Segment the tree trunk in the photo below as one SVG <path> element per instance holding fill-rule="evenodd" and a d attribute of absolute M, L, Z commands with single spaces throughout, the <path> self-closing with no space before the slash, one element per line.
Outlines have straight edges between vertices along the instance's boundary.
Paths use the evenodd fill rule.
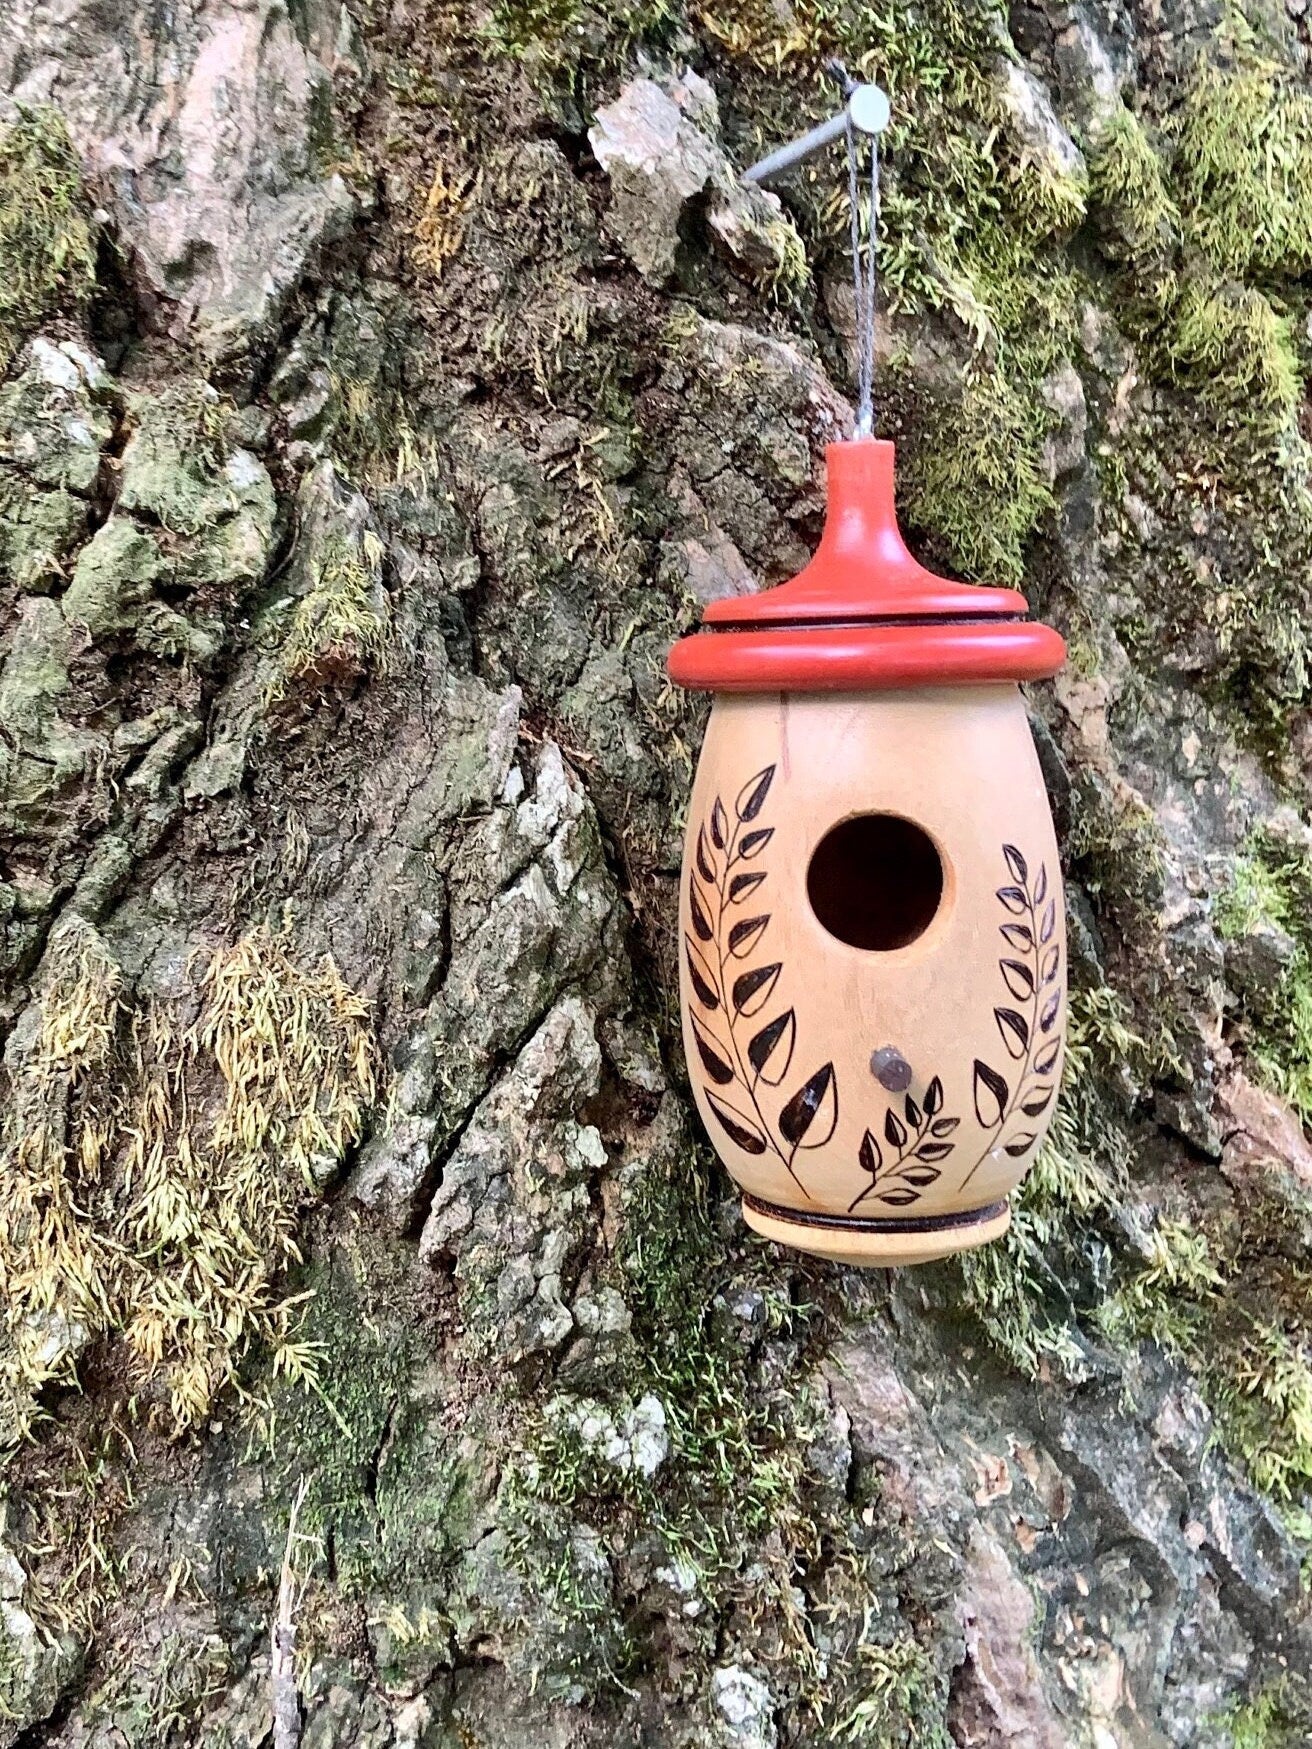
<path fill-rule="evenodd" d="M 0 585 L 0 1021 L 4 1035 L 0 1416 L 8 1459 L 0 1575 L 0 1745 L 396 1745 L 1204 1745 L 1312 1742 L 1305 1563 L 1312 1541 L 1312 834 L 1309 830 L 1312 496 L 1305 426 L 1312 274 L 1310 41 L 1301 3 L 855 5 L 548 0 L 63 5 L 17 0 L 0 58 Z M 678 1036 L 675 937 L 681 828 L 706 707 L 665 680 L 664 655 L 709 600 L 793 574 L 819 536 L 824 443 L 847 433 L 853 306 L 841 146 L 763 194 L 740 169 L 835 108 L 830 55 L 887 87 L 876 426 L 899 443 L 901 514 L 919 556 L 961 577 L 1021 587 L 1071 646 L 1067 670 L 1029 698 L 1068 877 L 1072 1037 L 1061 1107 L 1003 1242 L 926 1269 L 861 1274 L 752 1242 L 692 1111 Z"/>

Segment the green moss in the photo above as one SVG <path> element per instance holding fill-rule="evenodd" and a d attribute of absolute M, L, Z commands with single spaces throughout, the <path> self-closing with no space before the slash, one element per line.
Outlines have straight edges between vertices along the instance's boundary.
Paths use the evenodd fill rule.
<path fill-rule="evenodd" d="M 1015 584 L 1024 576 L 1024 544 L 1039 519 L 1054 503 L 1051 488 L 1041 469 L 1040 449 L 1051 423 L 1050 411 L 1032 390 L 1001 370 L 985 368 L 968 373 L 959 400 L 928 409 L 922 439 L 913 452 L 906 479 L 906 506 L 909 522 L 948 541 L 955 564 L 967 574 Z"/>
<path fill-rule="evenodd" d="M 700 25 L 735 59 L 742 103 L 765 145 L 775 143 L 832 108 L 832 87 L 818 75 L 823 61 L 835 53 L 890 92 L 894 119 L 887 135 L 880 229 L 880 295 L 896 313 L 940 312 L 965 326 L 975 350 L 961 393 L 947 392 L 941 409 L 928 409 L 926 443 L 907 449 L 904 476 L 912 513 L 924 528 L 943 532 L 953 563 L 964 572 L 1013 581 L 1022 574 L 1025 542 L 1052 502 L 1040 455 L 1054 417 L 1042 394 L 1043 381 L 1072 347 L 1082 288 L 1065 255 L 1064 240 L 1084 214 L 1088 187 L 1077 163 L 1058 162 L 1029 138 L 1009 108 L 1002 14 L 989 0 L 956 0 L 932 7 L 897 6 L 880 12 L 851 0 L 807 0 L 783 10 L 763 0 L 732 6 L 709 0 L 695 10 Z M 817 266 L 846 248 L 846 196 L 827 161 L 790 183 L 789 202 L 799 208 Z M 794 106 L 799 74 L 815 71 L 813 108 L 799 116 Z M 786 106 L 780 101 L 780 66 L 793 72 Z"/>
<path fill-rule="evenodd" d="M 1225 274 L 1296 277 L 1312 263 L 1312 181 L 1306 172 L 1312 149 L 1312 96 L 1290 71 L 1262 58 L 1250 43 L 1239 43 L 1239 65 L 1229 69 L 1202 62 L 1187 93 L 1177 124 L 1176 177 L 1185 238 Z"/>
<path fill-rule="evenodd" d="M 939 1608 L 942 1596 L 934 1552 L 913 1547 L 906 1528 L 862 1518 L 811 1469 L 810 1443 L 826 1423 L 826 1405 L 798 1388 L 808 1341 L 821 1336 L 819 1308 L 798 1303 L 762 1248 L 734 1260 L 706 1203 L 700 1153 L 665 1171 L 650 1168 L 630 1184 L 619 1278 L 632 1314 L 635 1362 L 624 1395 L 655 1394 L 665 1409 L 669 1454 L 651 1479 L 603 1455 L 605 1420 L 622 1414 L 611 1391 L 604 1405 L 559 1397 L 532 1418 L 530 1440 L 515 1481 L 524 1528 L 514 1536 L 518 1570 L 547 1599 L 572 1663 L 557 1666 L 587 1691 L 625 1682 L 627 1669 L 663 1656 L 663 1639 L 648 1645 L 639 1624 L 617 1620 L 613 1592 L 562 1535 L 561 1524 L 606 1525 L 707 1611 L 705 1621 L 767 1618 L 772 1625 L 761 1652 L 777 1702 L 797 1721 L 798 1736 L 891 1749 L 947 1749 L 947 1671 L 937 1664 L 923 1611 Z M 796 1351 L 787 1389 L 768 1382 L 755 1349 L 763 1336 Z M 796 1575 L 807 1568 L 820 1597 L 810 1620 L 827 1619 L 823 1656 L 796 1604 Z M 755 1330 L 746 1329 L 729 1309 L 745 1290 L 759 1297 Z"/>
<path fill-rule="evenodd" d="M 608 1386 L 606 1407 L 562 1396 L 524 1416 L 525 1449 L 516 1470 L 516 1564 L 525 1582 L 550 1599 L 563 1646 L 579 1649 L 571 1680 L 592 1685 L 621 1683 L 631 1662 L 654 1655 L 617 1622 L 610 1590 L 600 1586 L 586 1551 L 567 1546 L 560 1524 L 609 1525 L 677 1576 L 681 1587 L 717 1612 L 766 1607 L 781 1624 L 776 1650 L 783 1682 L 804 1681 L 813 1653 L 793 1604 L 789 1576 L 817 1535 L 803 1485 L 811 1411 L 804 1391 L 763 1386 L 754 1369 L 751 1337 L 726 1306 L 749 1286 L 762 1296 L 765 1326 L 781 1340 L 804 1338 L 810 1308 L 794 1306 L 771 1276 L 770 1258 L 758 1250 L 736 1268 L 705 1204 L 700 1154 L 671 1169 L 652 1167 L 631 1184 L 625 1222 L 625 1250 L 614 1277 L 632 1311 L 633 1359 L 621 1394 L 631 1402 L 652 1394 L 664 1406 L 668 1454 L 652 1478 L 605 1455 L 600 1418 L 621 1419 L 620 1392 Z M 750 1583 L 742 1575 L 753 1563 L 764 1563 Z"/>
<path fill-rule="evenodd" d="M 1266 1687 L 1253 1699 L 1235 1708 L 1221 1718 L 1220 1723 L 1229 1728 L 1232 1749 L 1300 1749 L 1312 1739 L 1312 1695 L 1304 1678 L 1285 1676 Z"/>
<path fill-rule="evenodd" d="M 1306 1246 L 1307 1222 L 1259 1189 L 1239 1210 L 1200 1223 L 1163 1214 L 1146 1240 L 1144 1255 L 1098 1311 L 1102 1332 L 1118 1342 L 1149 1340 L 1187 1361 L 1212 1412 L 1219 1440 L 1247 1469 L 1254 1483 L 1280 1504 L 1305 1507 L 1312 1481 L 1312 1275 L 1300 1264 L 1288 1264 L 1282 1255 Z"/>
<path fill-rule="evenodd" d="M 885 1644 L 863 1637 L 857 1647 L 850 1675 L 858 1695 L 834 1722 L 826 1740 L 835 1744 L 855 1744 L 877 1749 L 952 1749 L 956 1741 L 947 1726 L 947 1683 L 936 1670 L 926 1651 L 910 1634 L 902 1634 Z"/>
<path fill-rule="evenodd" d="M 1163 1216 L 1146 1239 L 1145 1256 L 1136 1270 L 1098 1310 L 1099 1326 L 1112 1338 L 1148 1339 L 1174 1353 L 1185 1353 L 1198 1338 L 1205 1306 L 1223 1283 L 1206 1234 L 1184 1221 Z"/>
<path fill-rule="evenodd" d="M 618 1691 L 630 1692 L 625 1679 L 639 1661 L 640 1649 L 631 1625 L 622 1617 L 602 1539 L 575 1509 L 567 1512 L 519 1487 L 516 1477 L 502 1499 L 508 1524 L 505 1550 L 525 1592 L 514 1622 L 524 1638 L 521 1655 L 528 1664 L 531 1686 L 548 1696 L 574 1703 Z"/>
<path fill-rule="evenodd" d="M 805 1406 L 791 1397 L 762 1394 L 751 1378 L 740 1342 L 716 1321 L 715 1295 L 732 1286 L 721 1244 L 704 1203 L 701 1178 L 691 1170 L 670 1174 L 654 1169 L 636 1190 L 628 1212 L 627 1249 L 620 1267 L 622 1290 L 631 1308 L 636 1349 L 642 1360 L 629 1385 L 633 1396 L 654 1393 L 664 1405 L 671 1453 L 658 1492 L 636 1472 L 621 1473 L 584 1447 L 569 1424 L 558 1421 L 539 1428 L 536 1444 L 546 1496 L 559 1504 L 595 1490 L 623 1494 L 657 1525 L 673 1557 L 683 1556 L 710 1577 L 736 1561 L 743 1545 L 773 1527 L 784 1531 L 796 1517 L 800 1455 L 796 1437 L 805 1430 Z M 783 1334 L 801 1313 L 767 1282 L 760 1286 L 770 1327 Z"/>
<path fill-rule="evenodd" d="M 98 1724 L 106 1737 L 126 1749 L 156 1749 L 159 1745 L 183 1741 L 185 1732 L 224 1689 L 232 1678 L 231 1655 L 218 1633 L 202 1634 L 193 1628 L 188 1632 L 167 1632 L 158 1638 L 143 1633 L 143 1643 L 121 1650 L 87 1700 L 84 1715 L 93 1729 Z"/>
<path fill-rule="evenodd" d="M 556 43 L 577 18 L 580 11 L 580 0 L 497 0 L 485 27 L 485 39 L 490 47 L 503 53 L 520 56 L 536 45 Z"/>
<path fill-rule="evenodd" d="M 0 477 L 0 572 L 22 591 L 35 593 L 55 590 L 64 574 L 64 561 L 85 531 L 88 508 L 83 500 L 64 490 L 39 491 L 21 477 Z"/>
<path fill-rule="evenodd" d="M 1188 1362 L 1214 1415 L 1219 1440 L 1245 1465 L 1255 1484 L 1279 1502 L 1296 1505 L 1312 1484 L 1312 1274 L 1303 1263 L 1312 1206 L 1278 1177 L 1252 1182 L 1237 1207 L 1200 1219 L 1169 1209 L 1160 1214 L 1132 1264 L 1121 1269 L 1113 1292 L 1090 1309 L 1100 1331 L 1116 1343 L 1151 1341 Z M 1305 1115 L 1312 1114 L 1312 869 L 1304 847 L 1266 828 L 1251 839 L 1237 859 L 1232 883 L 1216 902 L 1216 924 L 1223 939 L 1240 945 L 1262 931 L 1272 932 L 1287 969 L 1277 978 L 1259 970 L 1245 995 L 1237 1037 L 1261 1078 Z M 1024 1359 L 1033 1359 L 1030 1332 L 1021 1315 L 1007 1307 L 1005 1282 L 985 1307 Z M 1052 1235 L 1043 1230 L 1039 1265 L 1049 1257 Z"/>
<path fill-rule="evenodd" d="M 1294 1332 L 1255 1316 L 1238 1341 L 1224 1371 L 1212 1379 L 1212 1396 L 1223 1440 L 1243 1459 L 1257 1486 L 1281 1502 L 1305 1496 L 1312 1485 L 1312 1331 L 1306 1326 Z"/>
<path fill-rule="evenodd" d="M 51 939 L 52 971 L 40 995 L 39 1032 L 18 1068 L 0 1136 L 0 1271 L 10 1349 L 0 1357 L 0 1389 L 20 1430 L 35 1408 L 32 1396 L 53 1379 L 73 1383 L 76 1348 L 58 1333 L 79 1323 L 89 1337 L 116 1341 L 134 1395 L 133 1411 L 176 1433 L 206 1419 L 253 1342 L 268 1341 L 289 1373 L 309 1377 L 314 1357 L 288 1338 L 296 1318 L 276 1287 L 280 1269 L 297 1255 L 298 1212 L 325 1171 L 358 1136 L 374 1092 L 374 1058 L 365 1005 L 342 981 L 329 957 L 307 971 L 289 956 L 286 939 L 259 928 L 213 954 L 200 981 L 201 998 L 192 1026 L 180 1034 L 168 1003 L 132 1005 L 118 960 L 93 925 L 71 916 Z"/>
<path fill-rule="evenodd" d="M 1191 279 L 1185 283 L 1172 312 L 1167 348 L 1176 374 L 1192 384 L 1203 400 L 1220 408 L 1237 410 L 1251 423 L 1268 414 L 1277 425 L 1285 425 L 1302 399 L 1304 378 L 1290 317 L 1277 311 L 1263 293 L 1251 287 Z"/>
<path fill-rule="evenodd" d="M 82 190 L 80 167 L 61 117 L 51 109 L 24 111 L 0 139 L 0 257 L 5 267 L 0 282 L 0 371 L 5 368 L 22 339 L 60 310 L 77 311 L 89 295 L 95 276 L 95 247 L 89 207 Z"/>
<path fill-rule="evenodd" d="M 332 1536 L 338 1581 L 349 1593 L 368 1588 L 377 1569 L 390 1573 L 398 1554 L 379 1545 L 379 1512 L 385 1500 L 390 1503 L 395 1475 L 373 1477 L 392 1416 L 400 1413 L 415 1353 L 411 1331 L 386 1313 L 392 1293 L 404 1305 L 407 1288 L 402 1267 L 361 1229 L 309 1271 L 302 1285 L 304 1309 L 298 1340 L 315 1365 L 310 1376 L 273 1377 L 259 1402 L 250 1455 L 263 1456 L 272 1473 L 277 1494 L 290 1503 L 303 1479 L 309 1484 L 300 1523 L 309 1534 Z"/>
<path fill-rule="evenodd" d="M 1052 1124 L 1033 1168 L 1014 1199 L 1011 1227 L 999 1243 L 962 1254 L 959 1261 L 965 1307 L 977 1318 L 994 1348 L 1024 1375 L 1035 1378 L 1046 1364 L 1074 1370 L 1082 1353 L 1071 1286 L 1089 1278 L 1091 1254 L 1102 1245 L 1098 1235 L 1125 1191 L 1129 1145 L 1109 1102 L 1107 1087 L 1127 1063 L 1142 1068 L 1146 1046 L 1130 1027 L 1124 1003 L 1109 989 L 1082 991 L 1072 989 L 1063 1085 Z"/>
<path fill-rule="evenodd" d="M 1178 240 L 1179 212 L 1169 188 L 1162 159 L 1151 143 L 1141 119 L 1121 105 L 1103 125 L 1089 154 L 1091 207 L 1103 222 L 1114 253 L 1140 261 L 1163 253 Z"/>
<path fill-rule="evenodd" d="M 135 394 L 128 403 L 130 434 L 118 507 L 159 523 L 169 534 L 192 536 L 205 532 L 230 508 L 235 496 L 232 482 L 224 474 L 231 457 L 227 431 L 230 407 L 208 383 L 192 377 L 173 384 L 160 393 Z"/>
<path fill-rule="evenodd" d="M 633 44 L 646 41 L 658 46 L 669 34 L 677 13 L 670 0 L 601 0 L 595 4 L 585 4 L 585 0 L 496 0 L 480 27 L 479 38 L 488 51 L 532 62 L 546 77 L 574 84 L 581 75 L 585 58 L 593 63 L 592 72 L 619 65 L 627 58 Z"/>
<path fill-rule="evenodd" d="M 1312 1123 L 1312 862 L 1303 847 L 1265 829 L 1253 835 L 1235 861 L 1230 885 L 1216 900 L 1216 925 L 1224 941 L 1239 942 L 1262 927 L 1281 931 L 1293 944 L 1292 957 L 1272 989 L 1246 993 L 1239 1036 L 1261 1081 L 1287 1100 L 1306 1122 Z"/>
<path fill-rule="evenodd" d="M 1116 632 L 1145 678 L 1184 662 L 1197 677 L 1194 683 L 1239 736 L 1277 765 L 1289 756 L 1288 714 L 1303 701 L 1312 669 L 1312 629 L 1305 609 L 1312 578 L 1307 530 L 1312 524 L 1312 495 L 1308 489 L 1309 445 L 1291 425 L 1274 431 L 1269 414 L 1218 413 L 1195 396 L 1162 396 L 1143 406 L 1122 438 L 1126 491 L 1139 501 L 1131 517 L 1124 502 L 1111 508 L 1117 520 L 1117 543 L 1113 565 Z M 1153 577 L 1153 590 L 1143 589 L 1145 574 Z"/>
<path fill-rule="evenodd" d="M 1117 324 L 1136 343 L 1135 371 L 1166 389 L 1188 392 L 1140 398 L 1130 421 L 1120 418 L 1117 439 L 1125 482 L 1148 513 L 1121 519 L 1117 595 L 1141 606 L 1140 625 L 1116 628 L 1131 649 L 1137 631 L 1148 662 L 1166 645 L 1207 652 L 1214 700 L 1246 737 L 1278 737 L 1291 705 L 1303 696 L 1309 673 L 1307 447 L 1296 426 L 1306 372 L 1304 278 L 1312 249 L 1312 189 L 1305 171 L 1312 145 L 1312 102 L 1293 74 L 1262 56 L 1242 19 L 1233 14 L 1186 81 L 1183 99 L 1152 128 L 1152 120 L 1118 111 L 1090 147 L 1092 201 L 1101 245 L 1115 272 Z M 1163 581 L 1155 601 L 1144 600 L 1144 573 Z"/>
<path fill-rule="evenodd" d="M 1155 817 L 1138 793 L 1123 783 L 1112 782 L 1089 766 L 1077 773 L 1077 804 L 1072 810 L 1072 822 L 1067 839 L 1067 852 L 1083 886 L 1104 908 L 1141 924 L 1150 925 L 1158 914 L 1163 897 L 1166 864 L 1164 841 Z"/>

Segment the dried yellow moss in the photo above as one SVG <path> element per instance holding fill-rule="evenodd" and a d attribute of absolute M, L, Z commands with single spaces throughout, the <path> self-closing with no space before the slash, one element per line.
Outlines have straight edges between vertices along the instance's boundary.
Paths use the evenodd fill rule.
<path fill-rule="evenodd" d="M 69 1378 L 81 1342 L 94 1335 L 124 1337 L 137 1383 L 164 1387 L 156 1418 L 177 1432 L 203 1419 L 254 1340 L 285 1341 L 291 1303 L 279 1298 L 278 1273 L 297 1255 L 297 1214 L 306 1197 L 357 1137 L 375 1092 L 375 1061 L 366 1004 L 345 984 L 329 956 L 308 970 L 292 958 L 286 940 L 261 927 L 212 955 L 201 982 L 201 1012 L 193 1025 L 178 1032 L 166 1002 L 128 1010 L 114 957 L 91 925 L 75 918 L 51 942 L 57 969 L 41 1000 L 40 1032 L 20 1072 L 0 1158 L 0 1285 L 6 1296 L 9 1349 L 0 1366 L 17 1431 L 29 1426 L 31 1394 L 53 1378 Z"/>
<path fill-rule="evenodd" d="M 440 277 L 447 261 L 458 253 L 464 239 L 465 217 L 475 186 L 475 178 L 466 171 L 451 168 L 439 162 L 434 171 L 414 232 L 415 240 L 413 256 L 417 265 L 435 277 Z"/>

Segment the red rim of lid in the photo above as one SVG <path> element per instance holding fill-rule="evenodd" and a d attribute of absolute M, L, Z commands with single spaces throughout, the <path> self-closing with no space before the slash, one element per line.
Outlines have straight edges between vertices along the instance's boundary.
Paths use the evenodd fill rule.
<path fill-rule="evenodd" d="M 821 541 L 812 561 L 793 580 L 755 595 L 720 599 L 706 607 L 703 629 L 676 643 L 667 666 L 674 682 L 693 689 L 741 691 L 854 690 L 1028 680 L 1052 676 L 1065 660 L 1065 645 L 1057 631 L 1027 619 L 1027 601 L 1018 591 L 971 585 L 939 577 L 918 563 L 905 546 L 896 518 L 894 487 L 895 445 L 888 440 L 865 439 L 828 445 L 829 506 Z"/>

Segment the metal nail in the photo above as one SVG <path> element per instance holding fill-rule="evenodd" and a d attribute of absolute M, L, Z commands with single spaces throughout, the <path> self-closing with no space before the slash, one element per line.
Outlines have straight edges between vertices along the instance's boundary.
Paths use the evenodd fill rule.
<path fill-rule="evenodd" d="M 743 172 L 743 181 L 760 184 L 767 183 L 846 135 L 849 123 L 860 132 L 869 135 L 879 134 L 887 125 L 892 111 L 888 97 L 878 86 L 871 84 L 853 84 L 845 93 L 848 102 L 839 114 L 819 124 L 797 139 L 782 146 Z M 847 73 L 843 70 L 839 76 L 847 82 Z"/>

